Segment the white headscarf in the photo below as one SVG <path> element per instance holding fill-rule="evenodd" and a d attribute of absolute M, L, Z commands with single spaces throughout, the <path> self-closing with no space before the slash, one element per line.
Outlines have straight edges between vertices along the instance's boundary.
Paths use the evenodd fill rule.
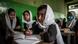
<path fill-rule="evenodd" d="M 22 15 L 22 22 L 27 24 L 28 25 L 30 26 L 27 28 L 31 28 L 32 26 L 33 20 L 32 19 L 32 15 L 31 11 L 29 11 L 30 15 L 30 21 L 28 23 L 25 19 L 24 21 L 24 17 Z"/>
<path fill-rule="evenodd" d="M 45 27 L 46 29 L 49 25 L 54 24 L 56 25 L 57 30 L 57 34 L 56 38 L 57 40 L 57 44 L 64 44 L 60 30 L 58 26 L 55 22 L 54 15 L 52 8 L 48 5 L 47 4 L 47 9 L 45 19 L 43 23 L 43 25 L 42 25 L 39 23 L 40 26 L 44 28 Z"/>
<path fill-rule="evenodd" d="M 16 17 L 13 19 L 12 26 L 11 23 L 10 19 L 7 13 L 5 16 L 6 23 L 9 29 L 13 32 L 13 29 L 15 29 L 16 23 Z"/>

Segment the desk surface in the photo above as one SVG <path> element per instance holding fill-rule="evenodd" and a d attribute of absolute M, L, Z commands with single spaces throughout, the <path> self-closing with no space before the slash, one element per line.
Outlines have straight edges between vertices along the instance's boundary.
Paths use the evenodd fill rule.
<path fill-rule="evenodd" d="M 65 33 L 72 34 L 76 33 L 74 31 L 70 31 L 70 29 L 66 28 L 60 30 L 64 32 Z"/>
<path fill-rule="evenodd" d="M 64 31 L 65 34 L 75 34 L 75 32 L 73 31 L 68 30 L 70 31 Z"/>
<path fill-rule="evenodd" d="M 40 42 L 40 41 L 28 40 L 14 40 L 19 44 L 35 44 L 39 42 Z"/>
<path fill-rule="evenodd" d="M 23 33 L 19 32 L 15 32 L 15 36 L 14 34 L 15 38 L 15 41 L 19 44 L 35 44 L 41 41 L 39 35 L 33 35 L 27 38 L 25 38 L 25 35 Z"/>

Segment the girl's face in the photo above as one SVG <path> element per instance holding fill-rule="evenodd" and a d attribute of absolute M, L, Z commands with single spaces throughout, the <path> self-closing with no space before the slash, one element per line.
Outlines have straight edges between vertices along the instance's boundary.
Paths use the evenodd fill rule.
<path fill-rule="evenodd" d="M 47 9 L 43 9 L 38 12 L 38 16 L 36 17 L 38 17 L 38 21 L 42 24 L 45 18 L 46 10 Z"/>
<path fill-rule="evenodd" d="M 12 20 L 16 17 L 16 13 L 15 12 L 11 12 L 9 15 L 10 20 Z"/>
<path fill-rule="evenodd" d="M 24 18 L 26 21 L 30 21 L 30 14 L 27 12 L 23 13 L 25 14 L 24 17 Z"/>

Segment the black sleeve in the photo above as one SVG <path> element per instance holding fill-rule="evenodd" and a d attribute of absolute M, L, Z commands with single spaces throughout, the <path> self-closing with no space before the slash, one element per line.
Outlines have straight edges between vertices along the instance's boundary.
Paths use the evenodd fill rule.
<path fill-rule="evenodd" d="M 26 25 L 28 24 L 24 23 L 24 29 L 27 29 Z"/>
<path fill-rule="evenodd" d="M 0 34 L 4 36 L 5 36 L 6 32 L 6 27 L 4 19 L 5 19 L 4 15 L 2 15 L 4 14 L 0 15 Z"/>
<path fill-rule="evenodd" d="M 56 40 L 56 33 L 57 35 L 56 25 L 52 24 L 48 27 L 48 31 L 46 32 L 42 35 L 41 34 L 41 39 L 45 42 L 52 42 Z"/>
<path fill-rule="evenodd" d="M 6 29 L 6 26 L 4 20 L 5 19 L 4 14 L 0 14 L 0 44 L 3 43 L 5 43 L 6 31 L 7 33 Z"/>
<path fill-rule="evenodd" d="M 37 25 L 35 21 L 32 25 L 32 28 L 33 34 L 40 34 L 40 32 L 43 32 L 43 29 L 40 29 L 38 25 L 38 23 Z"/>
<path fill-rule="evenodd" d="M 56 26 L 57 25 L 53 24 L 49 26 L 48 31 L 50 39 L 56 40 L 57 30 L 56 31 Z"/>

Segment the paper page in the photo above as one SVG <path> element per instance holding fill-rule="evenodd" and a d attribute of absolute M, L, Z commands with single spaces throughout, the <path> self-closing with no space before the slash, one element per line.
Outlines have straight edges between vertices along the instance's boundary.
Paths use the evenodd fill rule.
<path fill-rule="evenodd" d="M 30 36 L 26 36 L 25 40 L 26 39 L 31 40 L 40 40 L 40 36 L 34 35 Z"/>

